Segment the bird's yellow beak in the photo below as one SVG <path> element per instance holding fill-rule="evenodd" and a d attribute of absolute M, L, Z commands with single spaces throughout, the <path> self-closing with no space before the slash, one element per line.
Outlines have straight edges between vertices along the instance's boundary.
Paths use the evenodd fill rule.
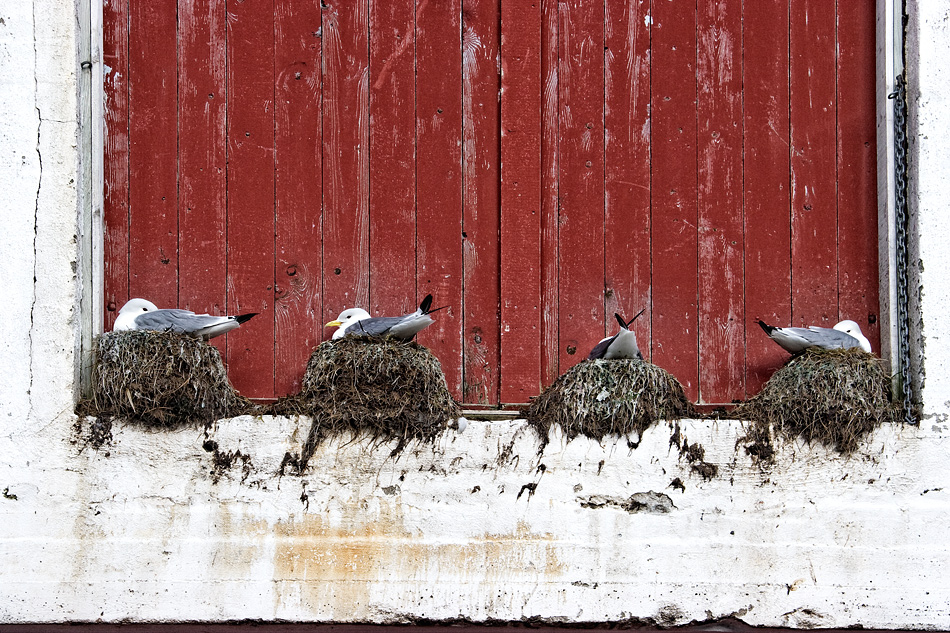
<path fill-rule="evenodd" d="M 339 320 L 335 320 L 329 322 L 325 324 L 325 327 L 338 327 L 342 325 L 342 324 Z"/>

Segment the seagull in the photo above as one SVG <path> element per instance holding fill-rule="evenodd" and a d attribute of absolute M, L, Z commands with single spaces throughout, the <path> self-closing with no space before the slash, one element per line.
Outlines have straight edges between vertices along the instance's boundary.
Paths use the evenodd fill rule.
<path fill-rule="evenodd" d="M 405 341 L 409 341 L 420 331 L 435 321 L 428 315 L 444 308 L 431 309 L 432 295 L 430 294 L 425 297 L 417 310 L 413 313 L 397 317 L 371 317 L 368 312 L 360 308 L 352 308 L 342 311 L 336 320 L 328 322 L 324 327 L 338 327 L 332 337 L 333 341 L 349 335 L 388 336 Z"/>
<path fill-rule="evenodd" d="M 635 359 L 643 360 L 643 356 L 638 347 L 635 334 L 628 327 L 645 311 L 645 307 L 629 321 L 625 321 L 619 313 L 615 313 L 615 317 L 619 323 L 621 328 L 619 332 L 611 337 L 605 338 L 598 343 L 589 354 L 588 359 Z"/>
<path fill-rule="evenodd" d="M 844 320 L 838 323 L 832 328 L 810 326 L 806 328 L 790 327 L 778 327 L 769 325 L 758 319 L 757 322 L 769 337 L 785 350 L 793 354 L 798 354 L 808 348 L 815 347 L 825 349 L 844 349 L 859 348 L 871 354 L 871 346 L 869 341 L 862 333 L 858 324 L 851 320 Z"/>
<path fill-rule="evenodd" d="M 174 331 L 205 340 L 221 335 L 240 326 L 258 313 L 251 313 L 234 316 L 213 316 L 206 314 L 198 314 L 184 309 L 160 309 L 152 302 L 138 297 L 127 302 L 120 310 L 112 331 L 141 330 Z"/>

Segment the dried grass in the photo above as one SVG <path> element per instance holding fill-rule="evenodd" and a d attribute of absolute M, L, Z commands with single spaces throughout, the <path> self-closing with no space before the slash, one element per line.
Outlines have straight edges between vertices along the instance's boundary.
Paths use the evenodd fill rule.
<path fill-rule="evenodd" d="M 275 415 L 308 415 L 313 419 L 301 456 L 287 455 L 284 465 L 292 465 L 297 472 L 302 472 L 316 449 L 332 434 L 350 434 L 354 437 L 369 437 L 376 441 L 399 441 L 391 454 L 396 455 L 412 440 L 432 442 L 445 429 L 449 421 L 459 417 L 461 410 L 449 393 L 439 361 L 428 349 L 414 342 L 404 342 L 388 338 L 349 336 L 338 340 L 325 342 L 316 348 L 309 359 L 300 393 L 280 399 L 272 408 Z"/>
<path fill-rule="evenodd" d="M 890 378 L 882 360 L 861 350 L 832 350 L 810 349 L 790 360 L 772 376 L 760 393 L 734 409 L 733 416 L 752 421 L 750 432 L 739 443 L 747 443 L 746 450 L 757 460 L 767 462 L 773 459 L 772 437 L 801 438 L 810 443 L 817 442 L 846 455 L 855 451 L 863 439 L 880 424 L 897 420 L 896 411 L 890 400 Z"/>
<path fill-rule="evenodd" d="M 539 434 L 544 450 L 552 426 L 559 425 L 569 441 L 581 435 L 601 441 L 607 435 L 624 436 L 635 431 L 640 437 L 646 429 L 659 420 L 677 419 L 696 415 L 679 382 L 666 371 L 648 362 L 630 359 L 603 360 L 597 359 L 584 361 L 568 370 L 538 396 L 521 413 Z"/>
<path fill-rule="evenodd" d="M 168 429 L 191 425 L 207 425 L 219 419 L 255 412 L 256 406 L 241 395 L 230 385 L 219 351 L 205 342 L 175 332 L 124 331 L 106 333 L 96 338 L 92 371 L 93 391 L 92 396 L 79 402 L 75 412 L 82 417 L 95 417 L 105 422 L 118 418 L 153 428 Z"/>

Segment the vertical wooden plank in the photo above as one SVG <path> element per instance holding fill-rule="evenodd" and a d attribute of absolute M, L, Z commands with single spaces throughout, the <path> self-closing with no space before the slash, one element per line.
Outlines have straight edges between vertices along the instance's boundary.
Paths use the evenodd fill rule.
<path fill-rule="evenodd" d="M 383 315 L 404 314 L 417 309 L 415 241 L 416 237 L 415 110 L 415 2 L 411 0 L 370 0 L 370 121 L 370 230 L 369 239 L 370 261 L 370 313 Z"/>
<path fill-rule="evenodd" d="M 835 3 L 824 0 L 791 0 L 790 19 L 790 107 L 791 147 L 792 271 L 792 320 L 794 325 L 832 326 L 837 320 L 837 225 L 836 160 L 835 76 L 836 70 Z"/>
<path fill-rule="evenodd" d="M 875 17 L 873 3 L 838 2 L 838 64 L 837 79 L 838 178 L 839 270 L 839 319 L 850 319 L 858 322 L 876 352 L 880 354 L 879 293 L 878 270 L 875 246 L 878 242 L 876 210 L 877 174 L 876 170 L 875 85 Z"/>
<path fill-rule="evenodd" d="M 276 279 L 274 309 L 275 313 L 275 394 L 279 396 L 299 391 L 303 373 L 312 350 L 321 340 L 323 332 L 322 309 L 322 158 L 321 93 L 322 71 L 321 38 L 321 12 L 319 0 L 275 0 L 275 61 L 276 83 L 275 102 Z"/>
<path fill-rule="evenodd" d="M 180 3 L 178 20 L 179 38 L 178 76 L 179 122 L 179 159 L 181 172 L 179 182 L 179 307 L 218 315 L 226 313 L 226 193 L 226 15 L 225 7 L 214 0 L 194 0 Z M 227 337 L 218 337 L 211 342 L 224 352 Z"/>
<path fill-rule="evenodd" d="M 176 11 L 166 5 L 139 0 L 130 2 L 129 47 L 129 138 L 130 144 L 129 167 L 130 228 L 129 233 L 129 291 L 131 296 L 147 298 L 160 307 L 176 307 L 178 300 L 178 233 L 177 40 Z"/>
<path fill-rule="evenodd" d="M 699 212 L 699 315 L 700 401 L 706 403 L 730 403 L 744 398 L 744 342 L 742 160 L 742 0 L 722 0 L 715 3 L 699 3 L 698 28 L 698 154 L 699 180 L 698 196 Z"/>
<path fill-rule="evenodd" d="M 603 2 L 575 2 L 560 2 L 559 9 L 560 49 L 559 102 L 560 160 L 559 171 L 559 238 L 560 246 L 559 269 L 559 368 L 562 372 L 586 357 L 586 353 L 600 340 L 605 329 L 604 308 L 604 83 L 604 11 Z"/>
<path fill-rule="evenodd" d="M 559 49 L 558 0 L 541 0 L 542 6 L 541 66 L 542 78 L 542 145 L 541 154 L 542 176 L 541 241 L 542 298 L 541 302 L 542 350 L 542 387 L 550 384 L 559 376 L 559 288 L 558 269 L 559 251 L 558 230 L 560 141 L 559 132 Z"/>
<path fill-rule="evenodd" d="M 747 63 L 743 64 L 744 108 L 744 199 L 745 267 L 746 389 L 748 396 L 757 393 L 762 386 L 789 356 L 766 336 L 755 322 L 757 318 L 776 325 L 791 325 L 791 226 L 790 222 L 788 81 L 789 0 L 769 0 L 763 5 L 745 3 L 743 19 L 743 49 Z"/>
<path fill-rule="evenodd" d="M 227 42 L 229 91 L 227 123 L 228 131 L 228 234 L 228 309 L 230 313 L 257 312 L 258 316 L 228 335 L 229 377 L 236 388 L 248 397 L 267 398 L 274 396 L 275 326 L 273 308 L 274 293 L 275 179 L 274 144 L 274 0 L 227 0 Z"/>
<path fill-rule="evenodd" d="M 652 320 L 653 340 L 652 361 L 671 372 L 683 385 L 690 400 L 698 398 L 698 354 L 697 277 L 698 271 L 697 234 L 697 132 L 696 5 L 692 2 L 657 2 L 653 8 L 652 49 L 652 155 L 653 299 Z"/>
<path fill-rule="evenodd" d="M 323 322 L 333 319 L 345 308 L 356 307 L 368 308 L 369 299 L 369 160 L 368 55 L 368 0 L 323 2 L 324 107 L 323 111 L 324 193 L 324 287 Z M 328 330 L 323 336 L 328 337 L 332 334 Z"/>
<path fill-rule="evenodd" d="M 500 400 L 504 403 L 524 403 L 541 391 L 541 155 L 541 119 L 542 97 L 541 68 L 541 1 L 501 0 L 501 167 L 500 284 L 501 299 L 500 366 Z"/>
<path fill-rule="evenodd" d="M 499 127 L 499 41 L 500 0 L 464 0 L 462 15 L 462 62 L 463 234 L 463 402 L 477 404 L 493 404 L 498 402 L 499 382 L 499 313 L 500 309 L 499 272 L 500 261 L 499 246 L 499 175 L 500 148 Z"/>
<path fill-rule="evenodd" d="M 461 0 L 446 1 L 421 5 L 417 17 L 417 102 L 416 115 L 417 137 L 417 267 L 419 295 L 434 294 L 436 305 L 447 305 L 436 322 L 418 335 L 420 342 L 431 348 L 442 363 L 449 389 L 455 398 L 461 399 L 462 335 L 462 184 L 461 161 L 462 97 L 460 22 L 461 16 Z"/>
<path fill-rule="evenodd" d="M 607 334 L 613 334 L 617 326 L 611 315 L 618 312 L 630 318 L 640 310 L 650 306 L 651 294 L 650 250 L 651 246 L 650 131 L 650 90 L 651 72 L 650 39 L 651 8 L 649 0 L 608 0 L 606 4 L 605 38 L 605 249 Z M 633 325 L 644 357 L 649 358 L 651 343 L 650 310 Z"/>
<path fill-rule="evenodd" d="M 120 308 L 129 298 L 129 254 L 128 250 L 129 228 L 129 116 L 128 108 L 129 18 L 128 0 L 105 0 L 103 7 L 103 51 L 105 107 L 104 208 L 104 331 L 110 331 Z"/>

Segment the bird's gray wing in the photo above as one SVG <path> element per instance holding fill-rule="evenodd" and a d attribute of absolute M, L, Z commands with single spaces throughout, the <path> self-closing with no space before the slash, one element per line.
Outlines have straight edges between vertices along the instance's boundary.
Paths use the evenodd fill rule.
<path fill-rule="evenodd" d="M 612 342 L 616 339 L 618 335 L 613 336 L 605 339 L 598 343 L 591 351 L 587 359 L 598 359 L 603 358 Z"/>
<path fill-rule="evenodd" d="M 227 317 L 204 315 L 198 315 L 190 311 L 178 309 L 162 309 L 143 313 L 135 318 L 135 325 L 139 329 L 163 331 L 168 330 L 185 333 L 192 333 L 227 320 Z"/>
<path fill-rule="evenodd" d="M 801 335 L 813 345 L 827 349 L 848 349 L 854 347 L 860 347 L 860 342 L 852 336 L 844 332 L 830 328 L 823 328 L 815 326 L 811 326 L 807 329 L 801 328 L 796 328 L 797 332 Z"/>
<path fill-rule="evenodd" d="M 371 317 L 358 321 L 347 328 L 347 334 L 358 335 L 381 336 L 387 334 L 392 327 L 404 321 L 406 317 Z"/>

